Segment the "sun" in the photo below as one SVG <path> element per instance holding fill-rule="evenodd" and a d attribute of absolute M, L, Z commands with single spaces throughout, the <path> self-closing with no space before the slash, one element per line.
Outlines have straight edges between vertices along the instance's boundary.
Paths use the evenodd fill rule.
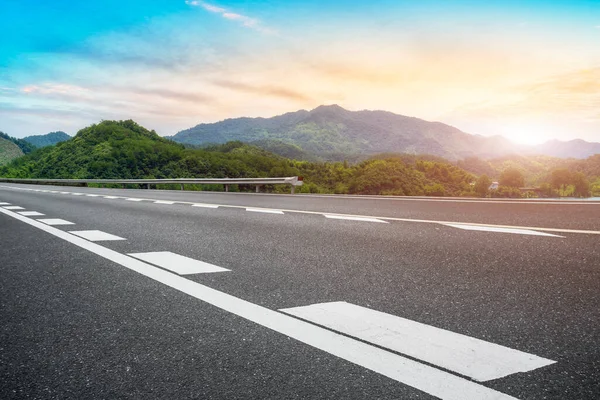
<path fill-rule="evenodd" d="M 520 126 L 508 126 L 503 129 L 502 135 L 515 143 L 527 145 L 537 145 L 545 142 L 551 139 L 551 136 L 548 128 L 540 126 L 526 125 L 522 125 Z"/>

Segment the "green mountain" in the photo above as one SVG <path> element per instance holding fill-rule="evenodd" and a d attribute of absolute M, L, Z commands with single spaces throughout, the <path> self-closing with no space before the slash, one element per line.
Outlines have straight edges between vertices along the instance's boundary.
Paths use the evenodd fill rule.
<path fill-rule="evenodd" d="M 27 154 L 31 152 L 35 149 L 35 146 L 28 142 L 22 139 L 18 139 L 10 136 L 0 131 L 0 138 L 10 141 L 17 145 L 20 148 L 23 153 Z"/>
<path fill-rule="evenodd" d="M 129 178 L 133 179 L 154 178 L 197 177 L 253 177 L 285 174 L 291 176 L 296 174 L 289 173 L 287 160 L 269 153 L 261 149 L 239 143 L 232 143 L 209 149 L 186 149 L 182 145 L 163 138 L 132 121 L 105 121 L 80 130 L 74 138 L 56 145 L 39 149 L 1 169 L 0 176 L 23 178 Z"/>
<path fill-rule="evenodd" d="M 453 160 L 474 156 L 488 158 L 513 153 L 517 146 L 501 136 L 487 137 L 468 134 L 448 125 L 395 114 L 384 111 L 349 111 L 337 105 L 319 107 L 310 111 L 301 110 L 270 118 L 244 118 L 230 119 L 210 124 L 201 124 L 176 134 L 172 139 L 177 142 L 198 145 L 210 143 L 224 143 L 232 140 L 269 145 L 274 141 L 296 147 L 299 154 L 308 154 L 327 160 L 342 160 L 357 154 L 368 155 L 386 152 L 414 154 L 430 154 Z"/>
<path fill-rule="evenodd" d="M 23 140 L 29 143 L 38 148 L 55 145 L 55 144 L 71 139 L 71 136 L 61 131 L 57 131 L 42 135 L 34 135 L 23 138 Z"/>
<path fill-rule="evenodd" d="M 0 166 L 6 164 L 15 159 L 24 155 L 21 149 L 15 144 L 11 141 L 0 137 Z"/>

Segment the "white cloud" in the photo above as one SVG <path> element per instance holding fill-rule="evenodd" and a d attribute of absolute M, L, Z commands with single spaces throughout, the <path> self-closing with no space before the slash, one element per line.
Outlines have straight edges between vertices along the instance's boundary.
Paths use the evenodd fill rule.
<path fill-rule="evenodd" d="M 274 30 L 263 26 L 259 20 L 252 18 L 248 16 L 228 11 L 224 8 L 212 5 L 200 0 L 186 0 L 186 4 L 197 7 L 201 7 L 209 12 L 219 14 L 224 18 L 230 20 L 238 22 L 243 26 L 257 31 L 266 34 L 273 34 L 276 32 Z"/>

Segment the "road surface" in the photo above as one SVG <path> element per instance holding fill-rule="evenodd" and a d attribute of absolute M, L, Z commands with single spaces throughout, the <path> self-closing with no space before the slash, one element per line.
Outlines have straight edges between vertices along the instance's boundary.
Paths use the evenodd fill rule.
<path fill-rule="evenodd" d="M 600 394 L 600 203 L 587 201 L 519 201 L 451 199 L 373 198 L 106 189 L 0 184 L 0 399 L 162 399 L 167 398 L 236 399 L 598 399 Z"/>

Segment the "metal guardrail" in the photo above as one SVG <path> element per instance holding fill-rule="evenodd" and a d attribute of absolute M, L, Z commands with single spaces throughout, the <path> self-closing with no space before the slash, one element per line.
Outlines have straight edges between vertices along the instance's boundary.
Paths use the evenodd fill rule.
<path fill-rule="evenodd" d="M 14 183 L 37 184 L 72 185 L 82 185 L 86 186 L 91 183 L 98 184 L 120 184 L 124 185 L 131 184 L 136 184 L 145 185 L 149 189 L 151 184 L 180 184 L 183 191 L 185 184 L 223 184 L 225 187 L 225 191 L 229 191 L 229 186 L 234 184 L 251 185 L 255 185 L 257 194 L 261 186 L 269 184 L 287 184 L 291 186 L 291 192 L 293 195 L 296 186 L 301 186 L 303 182 L 301 177 L 294 176 L 295 177 L 263 178 L 187 178 L 165 179 L 38 179 L 0 178 L 0 182 Z"/>

